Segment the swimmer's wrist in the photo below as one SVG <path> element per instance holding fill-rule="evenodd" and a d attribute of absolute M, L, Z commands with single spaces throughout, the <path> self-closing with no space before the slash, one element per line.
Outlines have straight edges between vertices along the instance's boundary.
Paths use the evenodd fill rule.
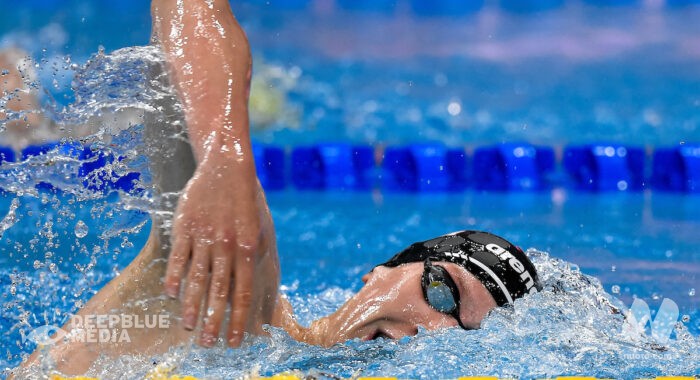
<path fill-rule="evenodd" d="M 193 148 L 198 164 L 218 165 L 240 167 L 253 162 L 252 147 L 250 140 L 248 130 L 240 134 L 229 131 L 222 131 L 218 130 L 209 132 L 202 140 L 200 144 L 194 145 Z"/>

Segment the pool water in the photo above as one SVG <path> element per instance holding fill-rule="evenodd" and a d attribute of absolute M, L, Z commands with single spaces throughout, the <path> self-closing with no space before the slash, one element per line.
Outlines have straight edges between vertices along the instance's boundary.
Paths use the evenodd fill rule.
<path fill-rule="evenodd" d="M 241 350 L 184 347 L 152 360 L 136 356 L 98 362 L 92 374 L 105 378 L 142 377 L 157 362 L 174 364 L 179 373 L 211 378 L 231 378 L 254 372 L 269 374 L 295 369 L 320 376 L 389 375 L 405 378 L 452 378 L 464 375 L 490 375 L 527 378 L 572 375 L 625 378 L 700 374 L 700 279 L 700 196 L 689 194 L 655 192 L 587 193 L 558 188 L 535 193 L 485 193 L 407 194 L 384 192 L 301 192 L 291 189 L 267 194 L 278 236 L 283 288 L 304 324 L 332 311 L 361 286 L 360 276 L 408 244 L 460 229 L 482 229 L 497 233 L 528 249 L 543 278 L 545 292 L 515 303 L 515 309 L 494 311 L 478 331 L 426 331 L 399 341 L 349 342 L 326 349 L 300 344 L 274 328 L 271 338 L 251 338 Z M 333 140 L 380 145 L 429 140 L 460 147 L 520 139 L 552 146 L 603 140 L 638 145 L 660 146 L 699 141 L 700 74 L 697 70 L 700 53 L 689 47 L 698 36 L 692 12 L 659 11 L 651 15 L 638 10 L 563 9 L 541 16 L 506 15 L 486 10 L 464 25 L 464 19 L 441 21 L 381 15 L 368 16 L 318 9 L 308 16 L 243 7 L 239 14 L 258 56 L 256 78 L 262 86 L 258 96 L 278 98 L 277 109 L 259 109 L 253 134 L 256 140 L 286 146 Z M 0 366 L 6 373 L 35 348 L 22 338 L 37 326 L 61 324 L 136 255 L 148 236 L 151 205 L 148 191 L 129 194 L 85 192 L 73 158 L 56 153 L 1 167 L 0 221 Z M 31 42 L 22 36 L 40 35 L 41 24 L 26 26 L 28 32 L 8 32 L 6 40 L 18 41 L 37 56 L 43 85 L 57 100 L 45 106 L 58 120 L 70 124 L 120 108 L 146 109 L 153 93 L 143 90 L 141 71 L 158 56 L 149 49 L 137 48 L 92 56 L 90 65 L 82 66 L 99 42 L 110 48 L 145 43 L 142 21 L 122 36 L 83 36 L 85 25 L 95 21 L 101 11 L 77 0 L 88 21 L 73 20 L 52 26 L 65 34 L 65 43 Z M 628 309 L 634 298 L 642 298 L 654 313 L 667 298 L 680 307 L 670 341 L 660 344 L 647 333 L 631 331 L 613 308 Z M 118 122 L 106 117 L 101 131 L 83 140 L 127 158 L 128 168 L 109 167 L 118 172 L 138 171 L 149 188 L 138 125 L 111 138 L 104 132 L 119 130 Z M 35 190 L 34 184 L 45 179 L 62 191 Z M 565 41 L 555 38 L 562 22 L 572 26 Z M 418 29 L 425 40 L 410 40 L 405 31 Z M 536 49 L 536 40 L 561 48 Z M 283 113 L 283 119 L 268 118 L 272 111 Z M 389 31 L 383 38 L 373 38 L 381 30 Z M 513 25 L 526 26 L 521 36 Z M 470 48 L 479 41 L 492 45 Z"/>

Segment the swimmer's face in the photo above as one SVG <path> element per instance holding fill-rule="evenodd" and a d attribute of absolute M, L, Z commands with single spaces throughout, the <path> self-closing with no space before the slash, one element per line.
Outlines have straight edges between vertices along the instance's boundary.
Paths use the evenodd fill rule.
<path fill-rule="evenodd" d="M 395 339 L 416 334 L 419 326 L 429 330 L 459 326 L 455 317 L 440 312 L 429 305 L 422 295 L 421 278 L 424 267 L 422 262 L 401 265 L 393 268 L 379 266 L 363 277 L 364 287 L 333 314 L 313 323 L 311 327 L 312 335 L 319 341 L 313 342 L 326 346 L 354 338 L 369 340 L 381 337 Z M 468 328 L 477 329 L 488 312 L 497 306 L 493 298 L 481 282 L 459 265 L 445 262 L 434 262 L 433 265 L 439 265 L 445 268 L 456 284 L 460 294 L 460 309 L 459 316 L 463 325 Z"/>

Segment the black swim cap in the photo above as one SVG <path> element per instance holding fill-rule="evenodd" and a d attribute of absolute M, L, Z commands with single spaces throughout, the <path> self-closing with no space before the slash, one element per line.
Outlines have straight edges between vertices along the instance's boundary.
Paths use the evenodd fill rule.
<path fill-rule="evenodd" d="M 486 232 L 476 231 L 461 231 L 422 242 L 415 243 L 397 254 L 381 266 L 394 267 L 407 263 L 416 262 L 422 262 L 429 258 L 433 261 L 440 261 L 451 262 L 462 266 L 479 279 L 491 294 L 498 305 L 512 304 L 514 300 L 528 294 L 541 290 L 541 286 L 534 266 L 521 249 L 502 238 Z"/>

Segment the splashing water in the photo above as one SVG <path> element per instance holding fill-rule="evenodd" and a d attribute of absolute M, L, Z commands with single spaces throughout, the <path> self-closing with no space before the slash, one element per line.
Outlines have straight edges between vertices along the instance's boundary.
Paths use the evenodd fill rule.
<path fill-rule="evenodd" d="M 79 220 L 76 224 L 74 229 L 75 235 L 78 238 L 83 238 L 88 235 L 89 230 L 88 226 L 81 220 Z"/>
<path fill-rule="evenodd" d="M 144 119 L 162 117 L 162 112 L 156 108 L 164 97 L 172 96 L 169 88 L 159 75 L 162 58 L 155 47 L 123 49 L 108 55 L 100 52 L 89 59 L 84 66 L 75 65 L 67 58 L 61 72 L 76 71 L 72 85 L 76 101 L 63 109 L 51 102 L 40 112 L 51 122 L 36 128 L 52 128 L 48 135 L 28 129 L 27 134 L 41 147 L 40 152 L 18 156 L 17 162 L 3 162 L 0 166 L 0 212 L 3 216 L 0 222 L 0 288 L 12 297 L 3 297 L 0 318 L 3 333 L 0 366 L 7 370 L 21 362 L 22 356 L 33 351 L 35 346 L 26 338 L 34 328 L 45 325 L 60 326 L 94 294 L 126 264 L 130 262 L 146 240 L 150 224 L 148 215 L 158 205 L 154 200 L 143 134 Z M 26 110 L 21 112 L 6 112 L 6 119 L 1 121 L 2 128 L 25 117 L 26 112 L 36 113 L 40 110 Z M 48 144 L 36 136 L 55 138 L 60 135 L 60 142 Z M 0 99 L 2 109 L 15 94 L 10 92 Z M 26 83 L 30 87 L 38 87 L 38 83 Z M 169 150 L 161 149 L 166 158 Z"/>
<path fill-rule="evenodd" d="M 19 205 L 19 201 L 17 198 L 13 198 L 11 203 L 9 211 L 7 213 L 0 223 L 0 240 L 5 232 L 17 222 L 16 211 Z"/>

